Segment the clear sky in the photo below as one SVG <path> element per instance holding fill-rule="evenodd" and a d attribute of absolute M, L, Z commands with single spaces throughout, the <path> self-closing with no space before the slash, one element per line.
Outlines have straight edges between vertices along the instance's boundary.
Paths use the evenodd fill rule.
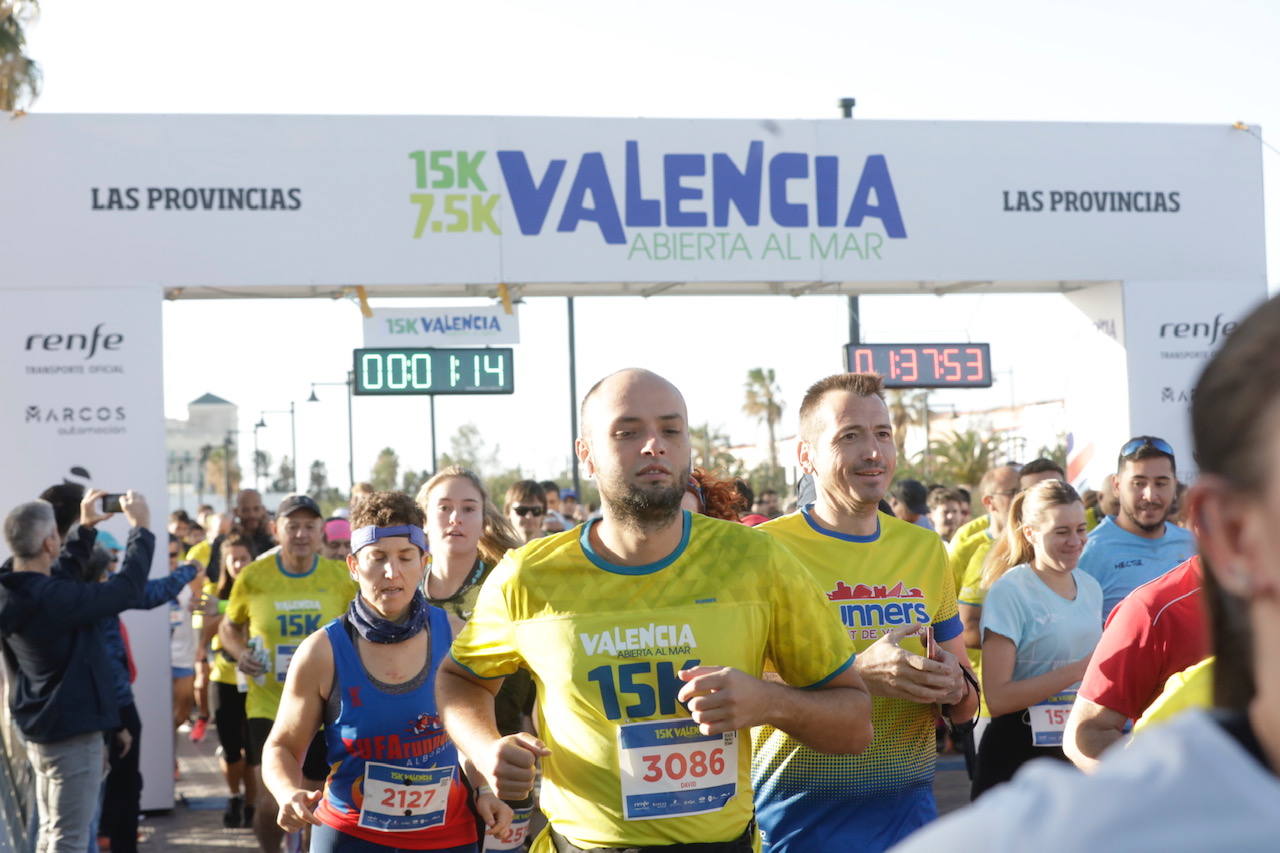
<path fill-rule="evenodd" d="M 857 97 L 856 118 L 902 119 L 1184 122 L 1260 124 L 1265 138 L 1280 145 L 1280 4 L 1273 0 L 1005 2 L 669 2 L 450 3 L 388 0 L 234 3 L 203 0 L 46 0 L 41 19 L 29 29 L 29 51 L 44 67 L 45 90 L 34 112 L 282 113 L 834 118 L 838 97 Z M 764 430 L 741 414 L 742 384 L 752 366 L 776 368 L 790 425 L 805 385 L 839 368 L 848 327 L 843 297 L 735 297 L 582 298 L 577 300 L 579 392 L 612 368 L 638 364 L 664 373 L 684 389 L 694 422 L 710 421 L 739 444 L 760 439 Z M 311 381 L 340 381 L 360 340 L 360 316 L 353 304 L 326 300 L 173 302 L 165 306 L 165 403 L 170 416 L 184 416 L 186 403 L 209 390 L 240 405 L 243 448 L 249 448 L 257 412 L 298 402 L 298 453 L 304 464 L 322 457 L 337 485 L 346 485 L 346 420 L 341 388 L 318 388 L 324 402 L 304 405 Z M 998 383 L 989 391 L 935 393 L 937 403 L 963 409 L 1061 397 L 1070 361 L 1043 345 L 1047 336 L 1074 342 L 1081 318 L 1057 295 L 862 297 L 865 341 L 991 341 Z M 459 425 L 474 421 L 505 461 L 541 478 L 564 467 L 570 448 L 565 299 L 542 298 L 523 304 L 514 397 L 439 399 L 436 419 L 442 450 Z M 430 466 L 426 399 L 356 399 L 356 477 L 365 477 L 379 447 L 394 446 L 412 468 Z M 1280 154 L 1265 156 L 1269 256 L 1280 246 L 1275 176 Z M 275 459 L 289 452 L 287 416 L 276 415 L 257 437 Z"/>

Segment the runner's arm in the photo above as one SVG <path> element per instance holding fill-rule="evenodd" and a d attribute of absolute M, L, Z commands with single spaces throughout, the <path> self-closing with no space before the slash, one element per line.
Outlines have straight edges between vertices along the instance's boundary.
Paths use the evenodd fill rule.
<path fill-rule="evenodd" d="M 497 728 L 494 707 L 494 698 L 504 679 L 500 677 L 485 680 L 465 669 L 450 656 L 443 659 L 436 676 L 437 705 L 449 737 L 503 800 L 521 800 L 532 790 L 535 774 L 534 762 L 537 756 L 549 754 L 542 742 L 526 732 L 502 737 Z"/>
<path fill-rule="evenodd" d="M 959 602 L 958 607 L 959 613 L 963 626 L 963 640 L 965 648 L 978 649 L 982 648 L 981 622 L 982 606 Z"/>
<path fill-rule="evenodd" d="M 948 716 L 953 725 L 969 721 L 977 714 L 979 703 L 979 695 L 977 690 L 972 689 L 968 679 L 961 673 L 963 692 L 957 701 L 943 704 L 950 704 Z M 965 649 L 963 637 L 958 636 L 939 643 L 940 648 L 954 658 L 959 668 L 973 675 Z"/>
<path fill-rule="evenodd" d="M 1074 684 L 1082 678 L 1088 662 L 1088 657 L 1070 663 L 1044 674 L 1021 680 L 1012 679 L 1018 649 L 1011 639 L 988 629 L 984 635 L 982 677 L 987 705 L 993 717 L 999 716 L 1028 708 L 1051 697 Z"/>
<path fill-rule="evenodd" d="M 226 616 L 221 621 L 218 627 L 218 635 L 221 641 L 223 650 L 233 659 L 238 661 L 247 651 L 249 635 L 248 630 L 248 624 L 236 622 Z"/>
<path fill-rule="evenodd" d="M 303 780 L 301 768 L 310 743 L 323 724 L 324 705 L 331 690 L 334 670 L 332 651 L 327 634 L 321 630 L 306 638 L 291 661 L 275 721 L 263 748 L 262 780 L 280 807 L 278 823 L 285 831 L 295 831 L 307 824 L 320 825 L 313 812 L 322 792 L 309 789 L 310 780 Z"/>
<path fill-rule="evenodd" d="M 870 694 L 852 665 L 841 671 L 825 683 L 813 688 L 796 688 L 767 677 L 760 680 L 734 668 L 702 666 L 679 672 L 685 683 L 677 698 L 687 705 L 703 734 L 716 734 L 766 724 L 782 730 L 816 751 L 832 754 L 858 754 L 871 744 L 872 736 Z"/>
<path fill-rule="evenodd" d="M 1095 768 L 1103 752 L 1113 744 L 1122 739 L 1128 718 L 1121 713 L 1078 695 L 1072 708 L 1065 727 L 1063 739 L 1063 748 L 1066 755 L 1078 768 L 1087 772 Z"/>

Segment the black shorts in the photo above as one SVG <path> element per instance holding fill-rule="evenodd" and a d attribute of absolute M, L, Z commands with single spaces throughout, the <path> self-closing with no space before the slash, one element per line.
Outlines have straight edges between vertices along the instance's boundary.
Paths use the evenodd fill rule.
<path fill-rule="evenodd" d="M 211 681 L 212 689 L 210 697 L 214 721 L 225 761 L 232 764 L 240 761 L 247 750 L 247 728 L 245 712 L 245 694 L 240 692 L 236 684 L 229 684 Z"/>
<path fill-rule="evenodd" d="M 302 775 L 306 780 L 321 781 L 327 778 L 329 767 L 326 757 L 326 750 L 323 731 L 319 731 L 312 739 L 302 765 Z M 248 742 L 246 752 L 247 763 L 251 766 L 260 766 L 263 749 L 274 721 L 262 718 L 248 718 Z"/>

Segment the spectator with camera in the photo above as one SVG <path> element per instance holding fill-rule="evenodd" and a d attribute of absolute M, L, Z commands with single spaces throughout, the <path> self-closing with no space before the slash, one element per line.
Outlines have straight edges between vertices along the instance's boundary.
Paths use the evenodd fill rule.
<path fill-rule="evenodd" d="M 29 757 L 36 775 L 36 798 L 39 817 L 38 850 L 79 852 L 87 849 L 89 829 L 103 776 L 106 753 L 105 733 L 119 730 L 121 723 L 100 620 L 136 605 L 144 590 L 155 545 L 149 509 L 143 496 L 131 491 L 121 497 L 121 509 L 131 526 L 121 571 L 102 585 L 80 582 L 80 566 L 87 565 L 96 539 L 95 525 L 112 516 L 94 505 L 106 493 L 92 489 L 80 504 L 80 526 L 68 537 L 64 551 L 52 504 L 42 500 L 19 504 L 4 520 L 4 537 L 13 555 L 12 565 L 0 572 L 0 646 L 16 680 L 9 697 L 11 712 L 27 743 Z"/>

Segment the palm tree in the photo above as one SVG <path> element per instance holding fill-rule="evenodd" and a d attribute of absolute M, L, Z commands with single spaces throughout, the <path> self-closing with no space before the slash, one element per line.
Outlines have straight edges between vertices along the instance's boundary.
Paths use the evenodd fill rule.
<path fill-rule="evenodd" d="M 702 425 L 691 427 L 689 432 L 692 445 L 693 464 L 708 470 L 720 470 L 731 476 L 741 476 L 743 464 L 728 451 L 729 437 L 707 423 Z"/>
<path fill-rule="evenodd" d="M 771 368 L 756 368 L 750 369 L 745 386 L 746 398 L 742 411 L 767 425 L 769 445 L 769 464 L 776 477 L 780 472 L 778 461 L 776 441 L 776 428 L 781 419 L 784 404 L 780 397 L 780 389 L 776 382 L 775 371 Z"/>
<path fill-rule="evenodd" d="M 30 105 L 39 96 L 41 85 L 41 71 L 38 65 L 24 54 L 25 42 L 24 25 L 33 21 L 38 13 L 38 0 L 0 0 L 0 111 L 13 112 Z"/>
<path fill-rule="evenodd" d="M 931 476 L 934 480 L 951 485 L 976 485 L 986 471 L 993 467 L 999 451 L 999 438 L 970 429 L 954 433 L 930 442 L 928 452 L 933 462 Z"/>
<path fill-rule="evenodd" d="M 909 428 L 915 426 L 925 426 L 927 417 L 928 390 L 920 390 L 912 392 L 901 389 L 891 389 L 886 391 L 886 401 L 893 429 L 894 441 L 898 460 L 906 460 L 905 442 Z"/>

